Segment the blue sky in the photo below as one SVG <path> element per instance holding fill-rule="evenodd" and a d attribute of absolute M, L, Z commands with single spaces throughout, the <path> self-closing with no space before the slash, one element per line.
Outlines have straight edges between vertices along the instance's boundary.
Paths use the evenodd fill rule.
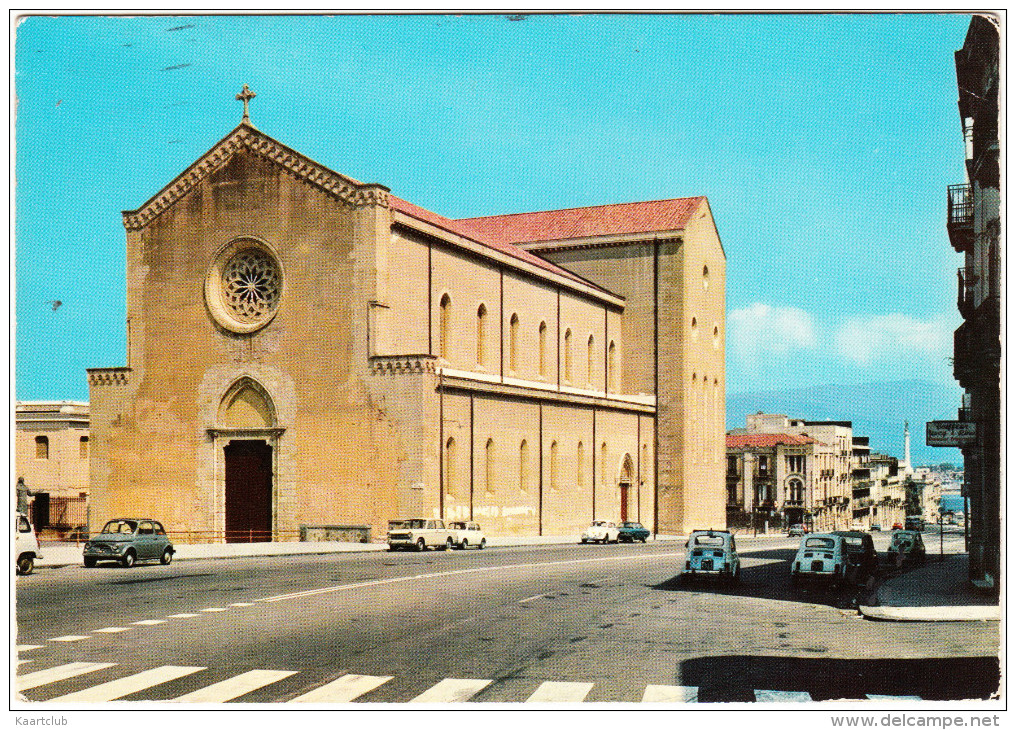
<path fill-rule="evenodd" d="M 251 104 L 252 121 L 266 133 L 340 173 L 389 186 L 394 193 L 450 218 L 698 195 L 708 195 L 728 257 L 727 392 L 912 378 L 951 384 L 952 332 L 961 322 L 955 303 L 955 271 L 963 261 L 949 246 L 944 222 L 946 185 L 965 182 L 952 53 L 963 44 L 969 15 L 603 15 L 505 16 L 29 17 L 16 30 L 16 398 L 87 400 L 86 367 L 125 365 L 124 236 L 120 211 L 137 208 L 235 126 L 243 111 L 235 96 L 245 82 L 259 95 Z M 957 404 L 947 403 L 940 418 L 948 418 Z"/>

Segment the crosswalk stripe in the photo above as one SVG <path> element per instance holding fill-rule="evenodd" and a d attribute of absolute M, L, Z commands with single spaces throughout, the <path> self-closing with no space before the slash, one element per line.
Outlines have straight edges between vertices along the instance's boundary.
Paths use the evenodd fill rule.
<path fill-rule="evenodd" d="M 210 613 L 217 612 L 222 612 L 227 611 L 227 608 L 213 607 L 209 608 L 201 609 L 202 612 Z"/>
<path fill-rule="evenodd" d="M 698 687 L 694 687 L 667 685 L 648 685 L 645 690 L 642 700 L 645 703 L 671 703 L 676 702 L 693 703 L 698 702 Z"/>
<path fill-rule="evenodd" d="M 168 616 L 167 618 L 189 618 L 196 617 L 200 614 L 190 613 L 180 613 L 174 614 Z"/>
<path fill-rule="evenodd" d="M 920 696 L 899 696 L 891 695 L 869 694 L 865 696 L 870 700 L 879 701 L 921 701 Z"/>
<path fill-rule="evenodd" d="M 253 603 L 241 602 L 237 603 L 234 603 L 230 604 L 230 607 L 249 607 L 254 605 Z"/>
<path fill-rule="evenodd" d="M 74 635 L 66 635 L 64 636 L 56 637 L 49 640 L 49 641 L 60 642 L 73 642 L 82 640 L 90 638 L 86 636 Z"/>
<path fill-rule="evenodd" d="M 531 703 L 544 702 L 582 702 L 593 687 L 593 683 L 571 682 L 561 682 L 545 681 L 539 687 L 525 702 Z"/>
<path fill-rule="evenodd" d="M 17 645 L 16 650 L 18 653 L 31 651 L 37 649 L 42 648 L 42 645 Z"/>
<path fill-rule="evenodd" d="M 94 630 L 93 633 L 117 633 L 124 632 L 130 630 L 129 627 L 107 627 L 100 629 Z"/>
<path fill-rule="evenodd" d="M 163 620 L 150 619 L 148 620 L 143 620 L 132 622 L 132 625 L 148 626 L 152 626 L 164 623 L 167 621 Z"/>
<path fill-rule="evenodd" d="M 114 663 L 75 662 L 21 675 L 16 678 L 16 685 L 20 691 L 27 690 L 80 675 L 115 666 Z"/>
<path fill-rule="evenodd" d="M 775 702 L 779 703 L 792 702 L 812 702 L 811 694 L 804 692 L 782 691 L 770 690 L 762 690 L 756 689 L 754 691 L 756 702 Z"/>
<path fill-rule="evenodd" d="M 31 663 L 34 660 L 30 659 L 22 659 L 18 658 L 16 666 L 20 666 L 23 664 Z"/>
<path fill-rule="evenodd" d="M 490 684 L 491 680 L 464 679 L 446 678 L 410 701 L 412 703 L 444 703 L 463 702 L 469 699 Z"/>
<path fill-rule="evenodd" d="M 108 682 L 52 699 L 51 702 L 101 702 L 114 700 L 127 695 L 204 670 L 204 667 L 192 667 L 167 665 Z"/>
<path fill-rule="evenodd" d="M 347 674 L 329 683 L 310 691 L 291 700 L 292 703 L 347 703 L 393 679 L 389 676 L 376 676 L 352 674 Z"/>
<path fill-rule="evenodd" d="M 298 673 L 294 671 L 252 670 L 175 698 L 171 702 L 199 703 L 197 702 L 219 703 L 226 702 Z"/>

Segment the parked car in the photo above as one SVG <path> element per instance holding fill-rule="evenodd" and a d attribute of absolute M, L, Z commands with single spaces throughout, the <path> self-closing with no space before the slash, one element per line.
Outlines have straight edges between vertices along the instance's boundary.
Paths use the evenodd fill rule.
<path fill-rule="evenodd" d="M 871 535 L 858 531 L 837 531 L 832 534 L 843 537 L 847 554 L 848 562 L 847 578 L 852 582 L 863 583 L 877 573 L 879 562 L 878 556 Z"/>
<path fill-rule="evenodd" d="M 485 548 L 486 542 L 485 535 L 480 526 L 477 522 L 469 521 L 454 521 L 447 524 L 452 534 L 452 538 L 454 546 L 459 549 L 465 549 L 471 546 L 481 549 Z"/>
<path fill-rule="evenodd" d="M 791 572 L 791 583 L 798 586 L 802 581 L 810 580 L 836 583 L 845 580 L 849 563 L 844 538 L 840 535 L 829 533 L 822 533 L 807 536 L 802 539 L 799 549 L 792 563 Z"/>
<path fill-rule="evenodd" d="M 788 537 L 802 537 L 805 533 L 805 529 L 803 524 L 797 523 L 799 524 L 794 524 L 789 527 L 788 532 Z"/>
<path fill-rule="evenodd" d="M 925 522 L 923 518 L 919 516 L 909 516 L 905 518 L 905 529 L 923 532 L 925 528 Z"/>
<path fill-rule="evenodd" d="M 132 567 L 137 561 L 158 560 L 165 566 L 171 563 L 175 550 L 161 523 L 149 518 L 117 518 L 107 522 L 101 532 L 91 537 L 84 545 L 83 553 L 84 567 L 91 568 L 101 561 L 112 561 L 120 563 L 124 567 Z"/>
<path fill-rule="evenodd" d="M 904 529 L 904 525 L 902 523 L 898 522 L 894 522 L 894 523 L 891 529 L 894 531 Z"/>
<path fill-rule="evenodd" d="M 680 579 L 684 582 L 699 576 L 715 577 L 734 582 L 740 579 L 740 563 L 733 534 L 725 530 L 692 531 L 686 546 L 686 558 L 685 567 Z"/>
<path fill-rule="evenodd" d="M 901 530 L 894 533 L 888 550 L 888 557 L 890 564 L 901 568 L 904 564 L 913 563 L 922 564 L 926 557 L 926 550 L 921 533 L 913 530 Z"/>
<path fill-rule="evenodd" d="M 14 521 L 15 537 L 15 574 L 27 575 L 33 572 L 36 560 L 42 558 L 36 534 L 27 516 L 22 513 L 17 513 Z"/>
<path fill-rule="evenodd" d="M 645 544 L 651 532 L 639 522 L 626 521 L 621 523 L 618 529 L 618 537 L 619 541 L 630 542 L 640 541 Z"/>
<path fill-rule="evenodd" d="M 431 519 L 414 518 L 410 519 L 390 521 L 387 542 L 391 551 L 402 549 L 414 549 L 418 551 L 423 551 L 430 547 L 445 550 L 452 548 L 454 544 L 452 533 L 445 525 L 442 519 Z"/>
<path fill-rule="evenodd" d="M 879 532 L 883 529 L 882 528 L 880 523 L 872 523 L 869 529 L 870 532 Z"/>
<path fill-rule="evenodd" d="M 617 543 L 619 539 L 619 529 L 613 521 L 595 520 L 583 532 L 580 539 L 581 543 L 594 542 L 600 542 L 604 543 L 611 542 Z"/>

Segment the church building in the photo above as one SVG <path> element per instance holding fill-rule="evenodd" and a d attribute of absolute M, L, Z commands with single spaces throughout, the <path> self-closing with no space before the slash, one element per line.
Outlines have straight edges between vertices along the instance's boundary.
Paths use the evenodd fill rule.
<path fill-rule="evenodd" d="M 307 526 L 366 526 L 382 537 L 390 520 L 417 517 L 478 520 L 489 535 L 577 535 L 591 519 L 638 520 L 655 532 L 672 534 L 725 525 L 725 257 L 706 197 L 697 197 L 452 220 L 398 197 L 384 185 L 357 181 L 313 161 L 255 128 L 246 110 L 251 94 L 244 86 L 242 123 L 148 201 L 123 215 L 126 232 L 127 366 L 90 369 L 90 529 L 115 516 L 150 516 L 199 541 L 293 540 Z"/>

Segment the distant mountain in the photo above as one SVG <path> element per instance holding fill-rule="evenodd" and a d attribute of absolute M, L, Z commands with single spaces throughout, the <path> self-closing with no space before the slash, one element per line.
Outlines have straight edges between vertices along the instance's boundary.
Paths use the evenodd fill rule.
<path fill-rule="evenodd" d="M 758 411 L 783 414 L 791 418 L 818 421 L 852 421 L 854 435 L 870 437 L 871 450 L 900 458 L 904 457 L 904 422 L 909 420 L 911 437 L 911 461 L 915 465 L 949 462 L 962 465 L 962 453 L 956 448 L 929 447 L 925 445 L 925 422 L 932 420 L 952 420 L 956 418 L 962 391 L 957 384 L 947 385 L 915 380 L 899 381 L 817 386 L 805 388 L 727 394 L 727 429 L 744 428 L 747 415 Z"/>

